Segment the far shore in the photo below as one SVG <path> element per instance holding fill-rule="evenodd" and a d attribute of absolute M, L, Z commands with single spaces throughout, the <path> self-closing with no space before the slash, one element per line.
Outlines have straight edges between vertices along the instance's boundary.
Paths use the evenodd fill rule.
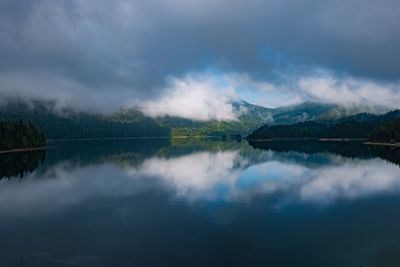
<path fill-rule="evenodd" d="M 400 147 L 400 142 L 391 143 L 379 142 L 364 142 L 364 144 L 378 146 L 387 146 L 396 147 Z"/>
<path fill-rule="evenodd" d="M 272 138 L 270 139 L 246 139 L 249 141 L 262 141 L 260 142 L 267 141 L 314 141 L 333 142 L 364 142 L 369 140 L 365 138 Z"/>
<path fill-rule="evenodd" d="M 311 138 L 274 138 L 270 139 L 246 139 L 249 141 L 260 142 L 264 142 L 285 141 L 310 141 L 315 140 L 313 141 L 332 142 L 361 142 L 366 145 L 383 146 L 387 146 L 399 148 L 400 146 L 400 142 L 391 143 L 381 142 L 372 142 L 367 140 L 369 139 L 361 138 Z"/>
<path fill-rule="evenodd" d="M 196 139 L 217 138 L 221 137 L 219 136 L 209 136 L 197 135 L 195 136 L 171 136 L 141 137 L 108 137 L 88 138 L 73 138 L 53 139 L 48 139 L 45 141 L 49 142 L 53 142 L 74 141 L 97 141 L 116 140 L 145 140 L 150 139 L 148 140 L 155 139 L 188 139 L 192 138 Z"/>
<path fill-rule="evenodd" d="M 35 147 L 33 148 L 19 148 L 7 150 L 4 150 L 0 151 L 0 154 L 14 153 L 21 152 L 25 152 L 41 150 L 45 150 L 48 148 L 46 147 Z"/>

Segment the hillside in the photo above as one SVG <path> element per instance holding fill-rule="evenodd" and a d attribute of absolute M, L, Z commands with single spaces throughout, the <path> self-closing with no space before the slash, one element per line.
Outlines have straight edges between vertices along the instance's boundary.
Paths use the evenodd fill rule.
<path fill-rule="evenodd" d="M 16 101 L 0 107 L 0 119 L 7 120 L 21 120 L 30 122 L 50 139 L 81 138 L 105 138 L 128 137 L 145 137 L 212 136 L 246 135 L 263 125 L 288 125 L 313 120 L 322 120 L 327 121 L 345 116 L 363 109 L 351 110 L 335 105 L 306 102 L 295 106 L 275 108 L 267 108 L 251 104 L 244 101 L 233 102 L 234 111 L 239 119 L 232 121 L 198 121 L 177 117 L 149 118 L 136 108 L 123 108 L 116 112 L 107 115 L 78 112 L 68 108 L 56 109 L 54 103 L 48 102 L 34 102 L 29 105 L 23 102 Z"/>
<path fill-rule="evenodd" d="M 80 138 L 96 138 L 131 137 L 148 137 L 169 136 L 169 129 L 164 128 L 157 124 L 154 120 L 144 117 L 140 117 L 130 116 L 132 121 L 117 121 L 113 118 L 105 115 L 84 113 L 78 113 L 68 109 L 60 111 L 54 111 L 54 107 L 53 103 L 36 102 L 29 106 L 21 102 L 14 102 L 1 107 L 0 112 L 0 119 L 5 120 L 22 120 L 31 123 L 49 139 Z M 134 121 L 132 118 L 136 118 Z"/>
<path fill-rule="evenodd" d="M 400 142 L 400 119 L 397 119 L 390 122 L 386 123 L 382 125 L 371 133 L 370 138 L 371 141 L 376 142 L 394 143 L 395 141 L 396 143 Z"/>
<path fill-rule="evenodd" d="M 279 107 L 273 110 L 273 123 L 266 123 L 269 125 L 289 125 L 307 121 L 332 121 L 363 113 L 374 114 L 383 114 L 389 111 L 386 108 L 377 106 L 359 105 L 348 107 L 342 106 L 335 104 L 326 104 L 314 102 L 303 102 L 303 103 L 286 107 Z"/>
<path fill-rule="evenodd" d="M 252 105 L 244 102 L 240 104 L 235 104 L 235 108 L 239 114 L 237 121 L 215 121 L 201 122 L 175 117 L 152 118 L 145 116 L 142 112 L 135 108 L 124 108 L 114 113 L 107 115 L 76 112 L 68 108 L 61 110 L 55 109 L 54 103 L 44 102 L 36 102 L 29 104 L 22 102 L 16 101 L 0 107 L 0 119 L 7 120 L 22 120 L 33 124 L 50 139 L 79 138 L 94 138 L 135 137 L 157 137 L 207 135 L 215 135 L 220 136 L 224 134 L 232 134 L 236 133 L 245 134 L 270 121 L 272 113 L 270 109 Z"/>
<path fill-rule="evenodd" d="M 250 104 L 244 101 L 232 103 L 235 113 L 238 119 L 233 121 L 220 121 L 214 120 L 205 122 L 189 120 L 176 117 L 169 117 L 157 118 L 158 122 L 165 127 L 170 128 L 172 136 L 196 136 L 213 135 L 222 136 L 220 135 L 246 134 L 257 128 L 261 125 L 272 122 L 273 118 L 273 109 L 263 107 Z"/>
<path fill-rule="evenodd" d="M 377 115 L 365 113 L 334 120 L 330 121 L 322 121 L 320 120 L 298 123 L 291 125 L 280 125 L 264 126 L 256 130 L 248 136 L 248 139 L 265 139 L 288 138 L 369 138 L 370 134 L 379 127 L 384 124 L 400 118 L 400 110 L 396 110 L 382 115 Z"/>
<path fill-rule="evenodd" d="M 247 135 L 256 129 L 263 125 L 287 125 L 314 120 L 323 120 L 327 121 L 340 118 L 349 115 L 357 114 L 361 111 L 369 110 L 368 107 L 345 108 L 337 105 L 329 104 L 324 104 L 312 102 L 306 102 L 301 104 L 285 107 L 271 108 L 267 108 L 251 104 L 245 101 L 238 101 L 232 103 L 235 112 L 239 120 L 233 121 L 218 121 L 214 120 L 205 122 L 197 121 L 176 117 L 164 117 L 155 119 L 160 126 L 167 128 L 171 130 L 171 136 L 203 136 L 210 135 L 217 136 L 226 135 L 226 136 L 239 134 L 242 135 Z M 116 121 L 124 121 L 130 118 L 136 119 L 139 113 L 143 116 L 135 107 L 130 109 L 124 109 L 112 115 Z"/>

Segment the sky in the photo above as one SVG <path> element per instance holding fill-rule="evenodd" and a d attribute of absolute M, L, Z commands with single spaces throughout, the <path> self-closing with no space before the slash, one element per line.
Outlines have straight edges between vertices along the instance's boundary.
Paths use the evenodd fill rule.
<path fill-rule="evenodd" d="M 221 120 L 233 118 L 231 102 L 241 99 L 260 105 L 271 107 L 290 105 L 308 101 L 316 101 L 346 105 L 366 105 L 396 108 L 400 102 L 400 35 L 398 31 L 400 23 L 400 2 L 395 0 L 189 0 L 0 0 L 0 104 L 13 99 L 55 101 L 58 107 L 68 106 L 84 111 L 110 113 L 124 106 L 137 106 L 149 116 L 178 115 L 199 120 L 217 119 Z"/>

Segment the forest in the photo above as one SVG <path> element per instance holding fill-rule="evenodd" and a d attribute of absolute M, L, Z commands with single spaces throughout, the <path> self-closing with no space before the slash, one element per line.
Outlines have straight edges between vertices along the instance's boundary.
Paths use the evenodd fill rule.
<path fill-rule="evenodd" d="M 371 141 L 380 142 L 387 142 L 385 143 L 392 142 L 400 142 L 400 119 L 398 119 L 384 124 L 375 130 L 371 133 L 370 138 Z"/>
<path fill-rule="evenodd" d="M 320 139 L 372 139 L 376 141 L 380 140 L 382 141 L 399 140 L 399 130 L 400 110 L 395 110 L 382 115 L 365 114 L 366 113 L 331 121 L 315 121 L 303 122 L 290 125 L 282 125 L 264 126 L 258 129 L 248 136 L 247 138 L 251 140 L 260 139 L 295 139 L 299 138 Z"/>
<path fill-rule="evenodd" d="M 40 147 L 45 145 L 45 138 L 43 134 L 39 133 L 37 129 L 30 123 L 25 123 L 21 121 L 0 121 L 0 150 L 6 150 L 24 148 L 29 148 Z"/>

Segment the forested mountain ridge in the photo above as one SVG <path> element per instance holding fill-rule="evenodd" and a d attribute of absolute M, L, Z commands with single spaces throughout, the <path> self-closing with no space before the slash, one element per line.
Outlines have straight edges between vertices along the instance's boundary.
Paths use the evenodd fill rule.
<path fill-rule="evenodd" d="M 54 107 L 52 103 L 39 102 L 35 102 L 30 105 L 28 105 L 23 102 L 12 102 L 0 108 L 0 119 L 7 120 L 21 120 L 32 123 L 39 131 L 43 132 L 48 139 L 81 138 L 94 138 L 133 137 L 150 137 L 169 136 L 169 130 L 158 125 L 154 120 L 144 117 L 134 121 L 117 121 L 105 115 L 79 112 L 74 112 L 73 110 L 67 109 L 60 111 L 55 111 Z"/>
<path fill-rule="evenodd" d="M 50 102 L 36 101 L 29 104 L 21 101 L 14 101 L 0 107 L 0 119 L 7 120 L 22 120 L 31 123 L 49 139 L 100 138 L 145 137 L 211 136 L 234 135 L 247 135 L 263 125 L 290 124 L 313 120 L 323 120 L 327 121 L 348 115 L 352 115 L 361 110 L 368 110 L 367 108 L 349 109 L 336 105 L 307 102 L 289 107 L 267 108 L 251 104 L 244 101 L 237 101 L 231 103 L 238 120 L 224 121 L 213 120 L 209 121 L 197 121 L 184 118 L 167 116 L 158 118 L 148 117 L 135 107 L 129 108 L 123 108 L 118 111 L 108 115 L 74 111 L 72 108 L 57 109 L 54 103 Z"/>
<path fill-rule="evenodd" d="M 286 107 L 279 107 L 274 110 L 273 119 L 273 123 L 266 123 L 269 125 L 289 125 L 302 122 L 309 121 L 321 121 L 328 122 L 337 120 L 343 118 L 347 118 L 351 116 L 357 116 L 357 114 L 365 113 L 373 115 L 374 114 L 383 114 L 389 111 L 389 110 L 383 107 L 377 106 L 360 105 L 350 106 L 349 107 L 336 104 L 325 104 L 316 102 L 312 102 L 308 101 L 299 104 Z"/>
<path fill-rule="evenodd" d="M 203 136 L 207 135 L 212 136 L 217 136 L 235 134 L 240 134 L 244 135 L 259 127 L 259 126 L 272 121 L 273 119 L 273 109 L 272 109 L 250 104 L 244 101 L 232 102 L 233 110 L 237 117 L 237 120 L 223 121 L 218 120 L 202 121 L 193 121 L 193 120 L 176 117 L 162 117 L 156 119 L 160 124 L 171 129 L 171 136 Z"/>
<path fill-rule="evenodd" d="M 268 139 L 291 138 L 369 138 L 372 133 L 381 126 L 392 121 L 400 118 L 400 110 L 395 110 L 382 115 L 377 115 L 365 113 L 330 121 L 313 121 L 298 123 L 291 125 L 280 125 L 264 126 L 256 130 L 248 136 L 248 139 Z"/>
<path fill-rule="evenodd" d="M 237 116 L 237 120 L 229 121 L 220 121 L 216 120 L 206 121 L 196 121 L 184 118 L 167 116 L 154 119 L 160 125 L 171 130 L 171 136 L 201 136 L 210 135 L 214 136 L 242 134 L 240 135 L 247 135 L 258 128 L 263 125 L 270 125 L 281 124 L 285 125 L 314 120 L 320 120 L 327 121 L 344 117 L 344 116 L 353 115 L 365 111 L 371 111 L 369 107 L 360 106 L 360 107 L 347 108 L 333 104 L 324 104 L 313 102 L 306 102 L 296 105 L 284 107 L 272 108 L 268 108 L 251 104 L 245 101 L 237 101 L 231 103 Z M 128 119 L 130 115 L 134 114 L 133 118 L 137 118 L 137 114 L 141 112 L 135 108 L 125 109 L 112 115 L 115 120 L 122 121 Z M 381 113 L 383 109 L 376 109 Z"/>

